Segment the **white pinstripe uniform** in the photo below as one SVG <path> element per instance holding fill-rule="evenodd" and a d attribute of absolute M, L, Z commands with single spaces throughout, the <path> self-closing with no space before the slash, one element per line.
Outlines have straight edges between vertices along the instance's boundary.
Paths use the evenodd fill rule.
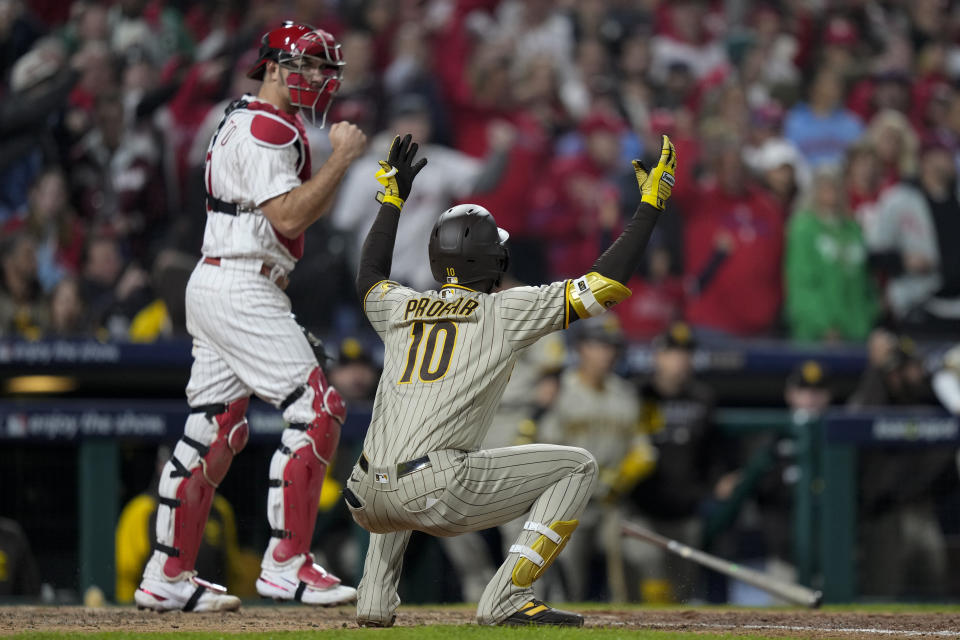
<path fill-rule="evenodd" d="M 295 242 L 281 236 L 258 208 L 263 203 L 300 185 L 309 175 L 309 147 L 295 126 L 271 110 L 259 110 L 267 105 L 250 95 L 243 97 L 255 110 L 240 108 L 227 115 L 208 148 L 205 176 L 210 194 L 243 207 L 238 215 L 209 212 L 201 251 L 205 257 L 221 257 L 220 267 L 201 262 L 192 274 L 187 289 L 187 327 L 194 339 L 194 365 L 186 393 L 192 407 L 255 393 L 276 406 L 317 366 L 316 358 L 301 329 L 290 315 L 290 300 L 283 291 L 260 272 L 263 264 L 276 266 L 274 279 L 290 274 L 303 251 L 302 237 Z M 253 134 L 254 121 L 264 135 L 258 137 Z"/>
<path fill-rule="evenodd" d="M 481 597 L 477 617 L 481 625 L 501 622 L 533 599 L 532 582 L 562 548 L 593 491 L 597 467 L 592 455 L 584 449 L 554 445 L 531 445 L 479 451 L 519 352 L 545 334 L 566 328 L 569 280 L 539 287 L 521 287 L 487 295 L 451 284 L 423 294 L 390 281 L 381 281 L 366 294 L 363 309 L 385 344 L 385 361 L 361 461 L 352 472 L 348 485 L 357 502 L 350 506 L 355 520 L 372 534 L 358 595 L 358 621 L 389 624 L 399 603 L 397 589 L 404 552 L 412 529 L 444 537 L 495 526 L 527 514 L 525 527 Z"/>
<path fill-rule="evenodd" d="M 566 353 L 565 342 L 562 334 L 556 333 L 545 336 L 520 352 L 486 436 L 481 446 L 486 449 L 503 447 L 533 442 L 531 428 L 535 428 L 535 423 L 531 418 L 535 412 L 537 385 L 546 373 L 562 368 Z M 456 571 L 464 600 L 477 602 L 496 570 L 487 546 L 480 533 L 468 533 L 460 536 L 440 538 L 444 551 Z M 514 540 L 522 529 L 523 519 L 518 519 L 499 527 L 505 554 Z"/>
<path fill-rule="evenodd" d="M 278 407 L 302 386 L 304 392 L 283 406 L 283 419 L 292 426 L 282 431 L 281 445 L 271 460 L 267 516 L 274 533 L 262 563 L 264 571 L 288 571 L 291 564 L 305 562 L 302 556 L 274 552 L 293 528 L 284 507 L 287 464 L 308 446 L 320 461 L 301 463 L 327 465 L 322 449 L 307 433 L 317 417 L 316 407 L 327 403 L 307 381 L 322 377 L 314 351 L 292 315 L 290 301 L 280 286 L 303 253 L 303 236 L 292 240 L 279 234 L 259 208 L 264 203 L 293 189 L 311 177 L 309 149 L 299 116 L 284 114 L 249 94 L 230 106 L 207 151 L 205 181 L 209 198 L 201 259 L 191 276 L 186 289 L 186 323 L 193 340 L 193 363 L 186 393 L 190 407 L 214 406 L 240 400 L 239 420 L 251 393 Z M 175 580 L 177 571 L 191 572 L 194 559 L 175 542 L 185 527 L 192 528 L 199 517 L 192 511 L 180 514 L 182 478 L 191 476 L 200 467 L 214 488 L 230 464 L 212 475 L 204 456 L 218 438 L 218 424 L 209 413 L 195 412 L 186 420 L 185 433 L 162 475 L 160 494 L 162 499 L 157 521 L 157 538 L 159 545 L 145 571 L 145 578 Z M 312 535 L 313 522 L 299 528 L 301 537 Z M 328 577 L 318 566 L 315 573 L 321 581 Z M 298 540 L 298 552 L 310 542 Z M 316 502 L 309 490 L 303 500 Z M 293 587 L 278 586 L 293 596 Z M 201 531 L 207 512 L 202 511 Z"/>

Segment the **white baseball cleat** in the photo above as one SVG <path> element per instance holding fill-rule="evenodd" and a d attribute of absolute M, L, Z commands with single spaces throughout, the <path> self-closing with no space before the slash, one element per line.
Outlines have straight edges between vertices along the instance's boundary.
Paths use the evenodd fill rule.
<path fill-rule="evenodd" d="M 257 591 L 261 596 L 281 600 L 291 600 L 313 605 L 332 606 L 356 601 L 356 589 L 340 584 L 340 579 L 324 570 L 320 565 L 316 564 L 310 554 L 304 554 L 290 561 L 287 567 L 264 568 L 256 584 Z"/>
<path fill-rule="evenodd" d="M 204 580 L 189 574 L 185 577 L 174 581 L 144 577 L 135 594 L 135 601 L 139 609 L 149 609 L 160 612 L 175 610 L 193 612 L 237 611 L 242 603 L 238 597 L 228 594 L 225 587 Z"/>

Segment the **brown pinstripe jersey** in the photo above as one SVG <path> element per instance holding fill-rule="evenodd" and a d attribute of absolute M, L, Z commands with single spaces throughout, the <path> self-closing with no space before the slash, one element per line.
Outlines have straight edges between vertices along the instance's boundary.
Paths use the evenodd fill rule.
<path fill-rule="evenodd" d="M 418 292 L 392 281 L 381 281 L 369 290 L 363 301 L 365 313 L 385 344 L 384 367 L 375 398 L 372 418 L 364 444 L 365 455 L 376 465 L 411 460 L 432 451 L 444 449 L 478 450 L 487 432 L 519 352 L 545 334 L 567 327 L 567 280 L 536 287 L 517 287 L 493 294 L 480 293 L 457 285 L 445 285 L 438 291 Z"/>

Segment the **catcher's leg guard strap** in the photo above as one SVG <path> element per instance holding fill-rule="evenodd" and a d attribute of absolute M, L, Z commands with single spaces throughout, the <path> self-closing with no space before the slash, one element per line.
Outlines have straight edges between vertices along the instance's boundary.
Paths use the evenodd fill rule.
<path fill-rule="evenodd" d="M 226 475 L 234 455 L 244 448 L 248 437 L 248 427 L 244 416 L 248 402 L 247 397 L 224 405 L 220 414 L 212 414 L 208 411 L 191 413 L 187 421 L 184 434 L 162 473 L 159 490 L 159 505 L 157 520 L 157 539 L 155 548 L 168 556 L 164 564 L 164 573 L 169 577 L 175 577 L 186 571 L 193 570 L 211 503 L 217 486 Z"/>
<path fill-rule="evenodd" d="M 578 520 L 558 521 L 547 527 L 540 523 L 529 521 L 525 523 L 523 529 L 541 533 L 531 546 L 513 545 L 509 551 L 520 555 L 512 573 L 512 582 L 517 586 L 523 588 L 530 587 L 552 563 L 563 549 L 578 524 Z"/>
<path fill-rule="evenodd" d="M 306 384 L 296 388 L 281 404 L 283 418 L 288 422 L 291 429 L 302 431 L 308 436 L 315 455 L 322 462 L 328 466 L 339 440 L 340 428 L 346 414 L 346 407 L 342 398 L 335 388 L 328 384 L 320 367 L 312 371 Z M 284 442 L 294 450 L 299 447 Z"/>
<path fill-rule="evenodd" d="M 345 407 L 337 391 L 327 384 L 321 370 L 317 367 L 311 373 L 306 384 L 299 387 L 282 403 L 284 419 L 291 424 L 282 434 L 282 444 L 271 461 L 270 484 L 268 495 L 268 517 L 274 539 L 268 551 L 268 560 L 283 563 L 298 555 L 308 552 L 314 529 L 324 475 L 338 444 L 341 424 L 345 416 Z"/>
<path fill-rule="evenodd" d="M 268 495 L 268 517 L 271 527 L 271 535 L 278 540 L 270 544 L 275 562 L 283 563 L 296 556 L 309 552 L 326 465 L 316 457 L 310 444 L 304 444 L 294 451 L 284 445 L 276 451 L 271 462 L 271 477 Z M 289 429 L 284 432 L 284 440 L 305 439 L 304 433 L 294 431 L 295 436 L 288 435 Z"/>

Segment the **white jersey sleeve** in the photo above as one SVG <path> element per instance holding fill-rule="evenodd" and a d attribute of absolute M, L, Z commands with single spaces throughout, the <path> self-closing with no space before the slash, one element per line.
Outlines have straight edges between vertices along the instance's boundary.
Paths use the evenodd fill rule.
<path fill-rule="evenodd" d="M 497 312 L 502 324 L 506 340 L 514 350 L 522 349 L 546 334 L 566 328 L 569 324 L 567 292 L 569 281 L 565 280 L 542 286 L 512 288 L 493 295 Z"/>
<path fill-rule="evenodd" d="M 208 205 L 208 215 L 202 251 L 204 255 L 225 258 L 255 258 L 290 271 L 303 253 L 303 236 L 293 239 L 282 237 L 273 227 L 260 208 L 262 204 L 297 187 L 310 176 L 310 159 L 306 140 L 296 120 L 249 96 L 245 96 L 245 101 L 227 113 L 208 145 L 205 175 L 206 189 L 215 202 Z M 216 200 L 238 208 L 236 214 L 218 211 Z"/>
<path fill-rule="evenodd" d="M 245 137 L 235 147 L 235 159 L 237 170 L 237 177 L 243 184 L 248 185 L 250 204 L 258 208 L 264 203 L 299 186 L 301 181 L 294 169 L 298 163 L 298 149 L 292 145 L 271 148 L 252 137 Z"/>

